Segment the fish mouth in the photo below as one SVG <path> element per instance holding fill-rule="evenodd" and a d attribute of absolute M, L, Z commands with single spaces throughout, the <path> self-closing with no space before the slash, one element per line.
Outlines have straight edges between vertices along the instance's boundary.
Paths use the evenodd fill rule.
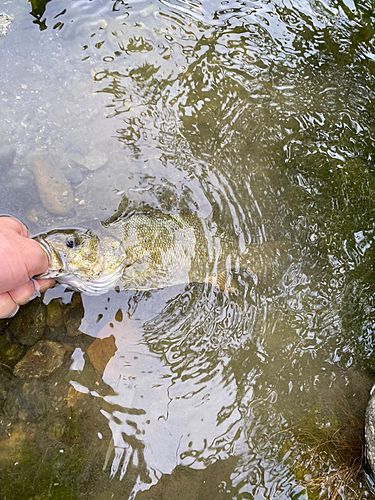
<path fill-rule="evenodd" d="M 66 274 L 60 277 L 57 277 L 57 281 L 62 284 L 67 286 L 70 289 L 84 293 L 88 295 L 94 296 L 103 294 L 108 292 L 116 288 L 121 289 L 121 284 L 119 281 L 121 274 L 116 272 L 105 276 L 99 277 L 95 279 L 90 280 L 85 277 L 80 277 L 73 273 L 71 274 Z"/>
<path fill-rule="evenodd" d="M 58 277 L 66 276 L 68 274 L 65 270 L 65 262 L 63 256 L 57 251 L 53 248 L 43 239 L 37 236 L 33 238 L 41 247 L 47 255 L 49 264 L 49 266 L 46 272 L 35 276 L 36 279 L 59 278 Z M 53 262 L 53 268 L 50 267 Z"/>
<path fill-rule="evenodd" d="M 50 247 L 47 242 L 46 242 L 38 237 L 34 237 L 33 239 L 38 243 L 45 252 L 47 255 L 49 263 L 50 262 L 52 258 L 52 252 Z"/>
<path fill-rule="evenodd" d="M 122 287 L 120 279 L 122 274 L 122 269 L 120 265 L 119 267 L 109 273 L 93 277 L 81 275 L 77 272 L 72 272 L 64 271 L 60 274 L 52 270 L 52 274 L 48 271 L 40 277 L 52 277 L 59 283 L 66 286 L 71 290 L 81 292 L 91 296 L 100 295 L 108 292 L 111 290 L 116 289 L 119 291 Z"/>

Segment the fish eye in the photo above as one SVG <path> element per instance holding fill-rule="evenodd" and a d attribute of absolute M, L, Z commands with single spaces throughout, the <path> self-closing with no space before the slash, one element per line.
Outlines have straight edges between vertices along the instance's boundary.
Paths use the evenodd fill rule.
<path fill-rule="evenodd" d="M 66 240 L 66 246 L 69 248 L 74 248 L 76 247 L 76 243 L 75 239 L 71 237 Z"/>

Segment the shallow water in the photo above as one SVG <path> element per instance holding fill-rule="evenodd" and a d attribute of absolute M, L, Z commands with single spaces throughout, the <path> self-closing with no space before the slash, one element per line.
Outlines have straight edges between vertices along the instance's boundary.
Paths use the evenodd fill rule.
<path fill-rule="evenodd" d="M 2 182 L 1 211 L 23 219 L 33 234 L 56 227 L 84 226 L 130 208 L 149 206 L 168 213 L 188 209 L 206 220 L 213 235 L 226 235 L 235 250 L 227 257 L 239 285 L 237 295 L 207 285 L 193 283 L 161 290 L 112 292 L 99 297 L 82 296 L 82 304 L 60 285 L 45 294 L 47 321 L 42 337 L 65 344 L 68 356 L 61 368 L 45 379 L 23 381 L 11 375 L 15 359 L 2 357 L 0 455 L 3 472 L 0 493 L 4 499 L 87 498 L 102 500 L 113 498 L 298 499 L 317 498 L 321 487 L 327 498 L 372 498 L 363 474 L 345 478 L 345 469 L 355 470 L 361 447 L 363 415 L 374 376 L 374 266 L 373 262 L 375 93 L 374 5 L 370 2 L 270 1 L 142 1 L 70 0 L 33 1 L 7 0 L 0 9 L 13 20 L 5 33 L 0 30 L 0 169 Z M 263 247 L 270 273 L 248 272 L 247 249 Z M 18 349 L 17 360 L 28 348 L 11 325 L 2 338 L 2 350 Z M 287 244 L 290 251 L 275 265 L 267 250 Z M 91 349 L 105 354 L 95 362 L 90 348 L 94 338 L 106 340 Z M 81 335 L 69 334 L 69 316 L 76 319 Z M 56 188 L 65 193 L 58 207 L 50 198 Z M 37 301 L 27 310 L 29 318 L 40 305 Z"/>

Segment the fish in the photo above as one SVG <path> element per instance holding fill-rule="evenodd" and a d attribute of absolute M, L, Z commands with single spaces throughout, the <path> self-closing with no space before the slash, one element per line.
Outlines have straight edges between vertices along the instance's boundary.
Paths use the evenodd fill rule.
<path fill-rule="evenodd" d="M 66 285 L 71 289 L 91 295 L 99 295 L 113 289 L 126 290 L 150 290 L 192 283 L 208 283 L 230 292 L 235 291 L 230 267 L 238 251 L 235 244 L 223 234 L 216 234 L 205 220 L 192 213 L 166 214 L 158 210 L 146 212 L 135 211 L 112 220 L 99 223 L 96 228 L 69 228 L 55 229 L 33 236 L 49 257 L 49 266 L 46 272 L 35 277 L 39 279 L 53 278 L 58 282 Z M 258 251 L 255 271 L 265 260 L 262 255 L 262 251 Z M 253 270 L 252 277 L 257 279 Z"/>

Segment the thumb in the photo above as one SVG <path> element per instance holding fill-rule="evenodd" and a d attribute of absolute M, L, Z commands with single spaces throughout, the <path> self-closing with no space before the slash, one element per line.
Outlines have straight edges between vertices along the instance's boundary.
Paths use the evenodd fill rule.
<path fill-rule="evenodd" d="M 42 274 L 47 271 L 49 264 L 49 260 L 47 254 L 39 244 L 34 240 L 30 238 L 26 238 L 24 242 L 26 249 L 25 255 L 26 257 L 25 262 L 27 269 L 29 278 L 37 275 Z"/>

